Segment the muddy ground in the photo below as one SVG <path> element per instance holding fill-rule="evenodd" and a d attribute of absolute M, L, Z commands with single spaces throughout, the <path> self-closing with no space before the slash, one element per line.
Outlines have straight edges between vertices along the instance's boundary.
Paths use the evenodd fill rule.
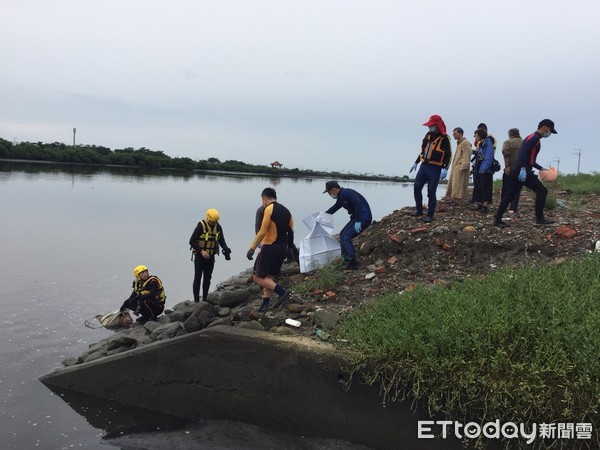
<path fill-rule="evenodd" d="M 420 218 L 411 217 L 414 207 L 397 210 L 371 226 L 354 240 L 360 264 L 359 270 L 345 271 L 343 279 L 335 288 L 324 291 L 318 289 L 304 294 L 293 293 L 286 309 L 267 312 L 265 319 L 285 316 L 301 320 L 303 329 L 297 332 L 304 334 L 314 333 L 314 323 L 311 312 L 323 308 L 341 315 L 369 299 L 393 292 L 400 292 L 413 289 L 417 285 L 442 285 L 480 276 L 502 267 L 545 264 L 557 264 L 593 251 L 600 238 L 600 195 L 574 195 L 564 191 L 551 193 L 557 198 L 556 208 L 546 211 L 546 217 L 557 222 L 551 226 L 539 226 L 535 224 L 534 205 L 534 194 L 525 190 L 522 195 L 518 213 L 505 215 L 505 221 L 512 226 L 503 229 L 493 226 L 494 205 L 486 215 L 476 211 L 466 202 L 458 206 L 452 206 L 443 200 L 439 201 L 434 222 L 426 223 Z M 288 264 L 286 268 L 292 288 L 314 277 L 300 273 Z"/>

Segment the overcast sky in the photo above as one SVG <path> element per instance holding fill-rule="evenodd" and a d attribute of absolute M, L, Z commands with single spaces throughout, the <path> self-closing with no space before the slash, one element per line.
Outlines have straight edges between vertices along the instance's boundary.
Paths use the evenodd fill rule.
<path fill-rule="evenodd" d="M 581 149 L 581 172 L 600 171 L 600 147 L 597 139 L 600 97 L 600 1 L 551 1 L 399 0 L 95 0 L 0 0 L 2 15 L 0 31 L 0 137 L 13 141 L 73 142 L 73 130 L 76 126 L 76 143 L 102 145 L 110 148 L 143 147 L 197 160 L 212 157 L 264 164 L 279 160 L 285 167 L 405 175 L 416 158 L 427 127 L 421 126 L 431 114 L 440 114 L 450 130 L 460 125 L 470 141 L 477 124 L 484 121 L 501 145 L 509 128 L 518 127 L 523 137 L 533 132 L 542 118 L 554 119 L 559 134 L 544 140 L 538 162 L 543 166 L 560 164 L 561 172 L 576 173 L 578 159 L 574 149 Z"/>

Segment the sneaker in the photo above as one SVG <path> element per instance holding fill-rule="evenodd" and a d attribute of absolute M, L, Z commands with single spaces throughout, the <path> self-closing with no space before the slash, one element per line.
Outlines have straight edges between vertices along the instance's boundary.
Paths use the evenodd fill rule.
<path fill-rule="evenodd" d="M 488 207 L 484 206 L 480 206 L 482 207 L 478 209 L 479 212 L 483 214 L 487 214 L 489 211 Z"/>
<path fill-rule="evenodd" d="M 344 268 L 348 270 L 354 270 L 359 268 L 359 265 L 357 261 L 355 260 L 349 260 L 351 261 L 347 261 Z"/>
<path fill-rule="evenodd" d="M 281 294 L 277 300 L 273 305 L 274 310 L 275 309 L 282 305 L 282 303 L 288 299 L 291 293 L 292 292 L 288 289 L 285 289 L 283 293 Z"/>
<path fill-rule="evenodd" d="M 423 212 L 416 211 L 412 213 L 411 216 L 416 217 L 422 216 L 423 214 Z"/>
<path fill-rule="evenodd" d="M 263 304 L 262 302 L 261 306 L 256 310 L 260 313 L 267 311 L 270 301 L 270 299 L 263 299 Z"/>
<path fill-rule="evenodd" d="M 434 221 L 434 218 L 432 216 L 428 216 L 424 219 L 423 220 L 424 222 L 429 223 Z"/>
<path fill-rule="evenodd" d="M 543 218 L 541 219 L 537 219 L 536 222 L 537 225 L 548 225 L 553 224 L 556 222 L 553 220 Z"/>
<path fill-rule="evenodd" d="M 498 227 L 500 228 L 504 228 L 509 227 L 511 226 L 507 223 L 501 220 L 495 219 L 493 225 Z"/>

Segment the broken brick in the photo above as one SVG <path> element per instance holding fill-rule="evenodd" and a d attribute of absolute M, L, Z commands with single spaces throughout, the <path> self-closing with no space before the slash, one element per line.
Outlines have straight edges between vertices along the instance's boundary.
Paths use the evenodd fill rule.
<path fill-rule="evenodd" d="M 559 238 L 564 239 L 569 239 L 573 237 L 579 233 L 574 229 L 568 226 L 562 226 L 557 229 L 555 233 Z"/>

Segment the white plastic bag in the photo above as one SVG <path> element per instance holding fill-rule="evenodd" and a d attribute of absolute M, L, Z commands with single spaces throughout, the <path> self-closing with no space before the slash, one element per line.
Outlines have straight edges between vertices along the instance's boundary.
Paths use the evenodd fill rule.
<path fill-rule="evenodd" d="M 339 242 L 331 236 L 333 229 L 333 215 L 321 212 L 317 212 L 302 220 L 311 230 L 308 236 L 300 242 L 299 255 L 300 273 L 310 272 L 318 268 L 329 264 L 341 255 L 341 251 Z"/>

